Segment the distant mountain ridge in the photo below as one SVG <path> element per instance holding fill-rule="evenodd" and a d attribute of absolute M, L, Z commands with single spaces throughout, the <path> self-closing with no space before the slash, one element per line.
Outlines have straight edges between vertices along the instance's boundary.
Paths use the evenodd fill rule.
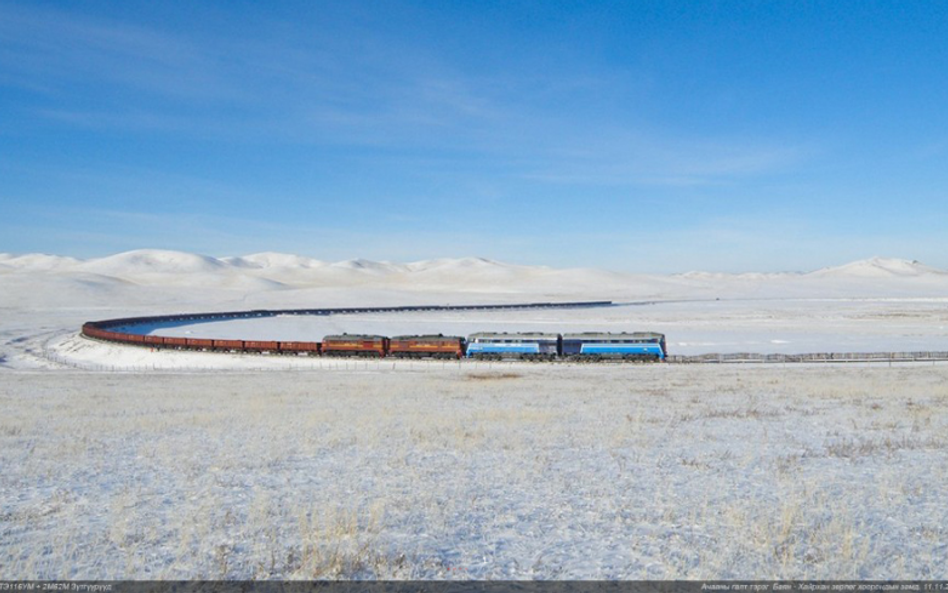
<path fill-rule="evenodd" d="M 96 273 L 111 272 L 121 275 L 127 273 L 203 273 L 230 269 L 298 269 L 311 270 L 329 267 L 380 273 L 413 273 L 437 270 L 462 270 L 500 268 L 532 269 L 548 271 L 566 270 L 544 266 L 528 266 L 505 263 L 481 257 L 441 258 L 404 263 L 369 260 L 360 258 L 331 262 L 304 256 L 274 252 L 266 252 L 241 256 L 216 257 L 172 250 L 139 249 L 102 257 L 83 260 L 72 257 L 38 253 L 18 255 L 0 252 L 0 265 L 13 269 L 32 270 L 76 270 Z M 789 275 L 878 277 L 897 276 L 946 275 L 948 271 L 928 266 L 916 260 L 879 257 L 873 257 L 837 266 L 824 268 L 810 272 L 749 272 L 736 274 L 696 271 L 671 275 L 688 278 L 740 277 L 747 279 L 764 279 Z"/>
<path fill-rule="evenodd" d="M 407 263 L 354 259 L 332 262 L 297 255 L 269 252 L 222 258 L 176 251 L 142 249 L 86 260 L 43 254 L 14 255 L 0 253 L 0 276 L 11 274 L 30 275 L 112 286 L 114 282 L 153 287 L 217 288 L 247 292 L 280 290 L 367 287 L 395 290 L 549 296 L 586 295 L 623 300 L 683 298 L 712 298 L 734 296 L 766 298 L 791 296 L 903 293 L 923 289 L 926 294 L 948 293 L 948 272 L 910 260 L 876 257 L 805 273 L 798 272 L 733 274 L 702 272 L 667 275 L 648 275 L 616 272 L 590 268 L 556 268 L 510 264 L 479 257 L 430 259 Z"/>
<path fill-rule="evenodd" d="M 929 275 L 947 275 L 948 271 L 940 270 L 921 263 L 916 260 L 909 260 L 890 258 L 875 257 L 861 260 L 840 266 L 820 269 L 810 274 L 816 276 L 843 276 L 873 278 L 904 277 L 915 277 Z"/>

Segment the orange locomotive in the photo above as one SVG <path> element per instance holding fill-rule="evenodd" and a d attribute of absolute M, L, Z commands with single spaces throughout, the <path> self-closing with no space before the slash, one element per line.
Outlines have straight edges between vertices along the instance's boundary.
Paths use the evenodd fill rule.
<path fill-rule="evenodd" d="M 388 351 L 390 356 L 406 358 L 432 358 L 459 359 L 464 356 L 464 349 L 465 339 L 461 337 L 437 335 L 399 336 L 391 338 Z"/>
<path fill-rule="evenodd" d="M 384 357 L 388 351 L 389 338 L 375 335 L 356 335 L 342 334 L 327 336 L 323 339 L 321 349 L 323 355 L 330 356 L 355 356 Z"/>

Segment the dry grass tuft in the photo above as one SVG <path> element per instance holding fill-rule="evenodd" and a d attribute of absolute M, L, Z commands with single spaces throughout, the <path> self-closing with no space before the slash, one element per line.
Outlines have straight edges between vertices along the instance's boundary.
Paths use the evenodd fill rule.
<path fill-rule="evenodd" d="M 843 438 L 826 445 L 826 454 L 830 457 L 844 458 L 853 460 L 876 455 L 892 455 L 903 450 L 918 450 L 922 449 L 935 450 L 946 448 L 946 443 L 932 437 L 926 438 L 921 438 L 905 436 L 876 438 L 860 437 Z"/>
<path fill-rule="evenodd" d="M 518 379 L 523 378 L 522 374 L 511 372 L 505 372 L 501 373 L 469 373 L 464 376 L 466 379 L 474 381 L 496 381 Z"/>

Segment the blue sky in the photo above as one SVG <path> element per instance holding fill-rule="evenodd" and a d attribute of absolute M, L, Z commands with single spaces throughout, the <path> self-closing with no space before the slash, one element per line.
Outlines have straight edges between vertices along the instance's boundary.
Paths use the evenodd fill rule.
<path fill-rule="evenodd" d="M 334 261 L 356 257 L 405 261 L 442 257 L 481 256 L 514 263 L 593 267 L 638 272 L 809 270 L 877 255 L 914 259 L 948 269 L 948 3 L 936 1 L 606 2 L 293 1 L 277 2 L 0 2 L 0 251 L 94 257 L 137 248 L 173 249 L 221 256 L 280 250 Z"/>

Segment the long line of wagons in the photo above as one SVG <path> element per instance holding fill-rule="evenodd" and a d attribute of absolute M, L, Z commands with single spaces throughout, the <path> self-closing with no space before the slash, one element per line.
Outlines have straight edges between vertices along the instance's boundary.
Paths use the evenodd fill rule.
<path fill-rule="evenodd" d="M 122 332 L 88 323 L 81 328 L 83 335 L 95 339 L 157 348 L 203 351 L 262 353 L 321 356 L 421 358 L 457 359 L 466 358 L 496 360 L 508 359 L 597 361 L 606 360 L 662 361 L 667 357 L 665 336 L 659 333 L 647 332 L 623 333 L 502 333 L 480 332 L 467 337 L 438 335 L 387 336 L 346 334 L 324 336 L 322 342 L 233 340 L 159 336 Z"/>

